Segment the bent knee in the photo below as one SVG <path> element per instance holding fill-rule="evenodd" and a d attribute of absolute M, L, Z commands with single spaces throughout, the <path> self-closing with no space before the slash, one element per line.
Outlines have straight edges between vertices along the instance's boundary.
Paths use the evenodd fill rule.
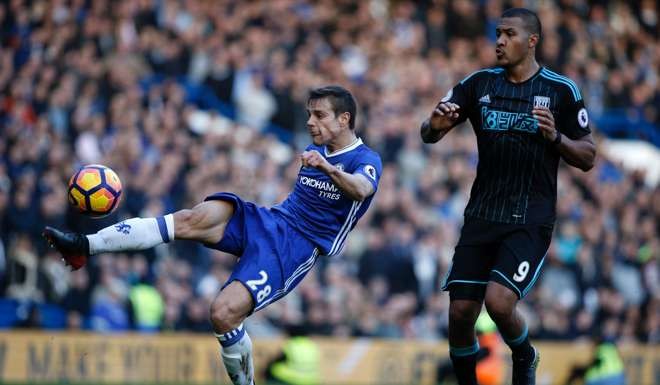
<path fill-rule="evenodd" d="M 244 316 L 239 311 L 236 306 L 232 306 L 229 302 L 221 299 L 216 299 L 212 304 L 210 310 L 210 321 L 215 331 L 221 333 L 226 333 L 238 327 L 243 320 Z"/>
<path fill-rule="evenodd" d="M 225 333 L 236 328 L 241 323 L 236 321 L 238 318 L 230 305 L 224 301 L 216 300 L 211 304 L 210 319 L 211 323 L 216 331 L 221 333 Z"/>
<path fill-rule="evenodd" d="M 473 301 L 455 301 L 451 303 L 449 311 L 449 319 L 454 323 L 456 322 L 467 325 L 474 324 L 480 312 L 481 308 L 481 304 Z"/>
<path fill-rule="evenodd" d="M 491 297 L 492 298 L 487 297 L 485 301 L 486 310 L 492 319 L 496 321 L 509 319 L 514 312 L 516 303 L 512 304 L 505 300 L 501 298 Z"/>
<path fill-rule="evenodd" d="M 497 285 L 494 284 L 488 287 L 485 298 L 485 302 L 486 310 L 494 321 L 506 319 L 514 313 L 518 298 L 514 292 L 505 286 L 497 284 Z"/>

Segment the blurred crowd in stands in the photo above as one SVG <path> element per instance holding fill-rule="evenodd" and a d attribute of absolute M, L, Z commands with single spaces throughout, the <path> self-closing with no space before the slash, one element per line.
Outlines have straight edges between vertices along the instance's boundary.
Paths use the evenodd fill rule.
<path fill-rule="evenodd" d="M 9 0 L 0 4 L 0 326 L 81 329 L 109 332 L 129 330 L 208 332 L 208 305 L 228 276 L 236 257 L 187 242 L 173 242 L 146 252 L 96 255 L 85 269 L 71 273 L 39 236 L 44 224 L 89 233 L 131 216 L 148 217 L 190 207 L 214 191 L 231 191 L 265 206 L 280 202 L 292 188 L 299 166 L 297 156 L 307 143 L 305 100 L 310 87 L 333 83 L 348 87 L 359 100 L 358 134 L 383 157 L 384 170 L 376 201 L 353 233 L 343 257 L 322 259 L 293 294 L 250 317 L 246 324 L 253 337 L 277 336 L 286 326 L 297 325 L 316 335 L 445 339 L 449 295 L 438 290 L 450 262 L 475 170 L 476 140 L 468 124 L 454 130 L 438 145 L 422 145 L 418 126 L 448 89 L 468 74 L 494 62 L 494 26 L 506 7 L 532 5 L 543 22 L 543 41 L 537 55 L 544 66 L 569 76 L 581 87 L 598 141 L 607 134 L 640 138 L 655 143 L 660 129 L 659 34 L 657 3 L 653 0 L 621 1 L 414 1 L 280 0 L 276 1 L 180 0 Z M 562 165 L 558 179 L 558 219 L 543 274 L 521 306 L 534 338 L 573 339 L 602 332 L 625 341 L 660 343 L 660 288 L 659 265 L 660 187 L 645 183 L 643 173 L 627 171 L 600 152 L 596 166 L 589 174 Z M 94 221 L 69 210 L 65 183 L 79 165 L 102 163 L 116 170 L 125 185 L 121 205 L 110 217 Z"/>

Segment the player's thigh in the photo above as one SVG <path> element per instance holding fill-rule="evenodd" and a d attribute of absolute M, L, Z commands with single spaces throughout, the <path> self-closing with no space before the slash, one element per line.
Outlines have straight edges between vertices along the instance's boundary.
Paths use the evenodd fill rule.
<path fill-rule="evenodd" d="M 203 202 L 190 209 L 179 210 L 174 215 L 175 239 L 182 239 L 199 241 L 205 243 L 217 243 L 222 237 L 226 226 L 234 212 L 234 207 L 232 203 L 221 200 L 212 200 Z"/>
<path fill-rule="evenodd" d="M 495 247 L 491 244 L 473 245 L 459 245 L 455 249 L 451 265 L 448 270 L 442 283 L 442 289 L 449 292 L 451 301 L 462 300 L 467 300 L 480 302 L 484 299 L 486 286 L 489 280 L 490 271 L 492 268 L 495 257 L 494 252 Z"/>
<path fill-rule="evenodd" d="M 252 296 L 255 312 L 282 298 L 295 288 L 298 284 L 313 267 L 319 255 L 319 249 L 294 228 L 287 228 L 286 223 L 281 222 L 277 223 L 253 221 L 246 217 L 250 232 L 242 255 L 232 272 L 229 281 L 240 281 L 249 291 Z M 286 230 L 282 232 L 275 231 L 277 228 Z"/>
<path fill-rule="evenodd" d="M 534 285 L 540 274 L 550 242 L 552 233 L 552 226 L 547 225 L 532 225 L 522 227 L 517 231 L 511 233 L 503 240 L 497 252 L 497 258 L 490 275 L 490 280 L 497 282 L 513 291 L 520 298 L 524 297 Z"/>

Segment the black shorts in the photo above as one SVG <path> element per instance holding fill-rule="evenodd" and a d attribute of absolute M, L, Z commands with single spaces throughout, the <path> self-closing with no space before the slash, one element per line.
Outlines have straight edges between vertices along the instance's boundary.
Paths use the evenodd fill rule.
<path fill-rule="evenodd" d="M 551 240 L 553 225 L 525 225 L 497 223 L 470 217 L 466 217 L 451 265 L 442 284 L 442 289 L 449 291 L 451 299 L 463 299 L 484 300 L 486 288 L 489 281 L 497 282 L 509 288 L 521 298 L 527 294 L 537 280 Z"/>

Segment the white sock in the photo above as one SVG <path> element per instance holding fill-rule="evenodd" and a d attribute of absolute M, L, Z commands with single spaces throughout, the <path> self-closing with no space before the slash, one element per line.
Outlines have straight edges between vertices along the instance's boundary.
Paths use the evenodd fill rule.
<path fill-rule="evenodd" d="M 174 222 L 172 213 L 158 218 L 132 218 L 105 228 L 99 231 L 95 234 L 87 235 L 89 242 L 90 255 L 107 252 L 123 251 L 128 250 L 141 250 L 150 248 L 162 243 L 166 243 L 174 239 Z"/>
<path fill-rule="evenodd" d="M 254 373 L 252 355 L 252 341 L 241 323 L 239 327 L 229 332 L 221 334 L 215 334 L 222 347 L 221 350 L 221 357 L 228 374 L 231 380 L 234 385 L 254 385 Z"/>

